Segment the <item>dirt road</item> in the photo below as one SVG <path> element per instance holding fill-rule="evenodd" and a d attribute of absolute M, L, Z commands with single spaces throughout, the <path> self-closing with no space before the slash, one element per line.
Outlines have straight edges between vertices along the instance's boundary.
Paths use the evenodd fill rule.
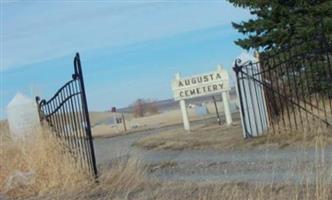
<path fill-rule="evenodd" d="M 259 150 L 237 151 L 203 150 L 183 150 L 179 151 L 169 150 L 145 150 L 132 146 L 134 142 L 144 137 L 164 130 L 177 128 L 182 125 L 177 125 L 159 129 L 110 138 L 98 138 L 94 140 L 96 152 L 97 161 L 99 165 L 110 163 L 111 161 L 120 157 L 135 157 L 142 161 L 142 163 L 149 166 L 149 177 L 161 180 L 209 181 L 226 182 L 288 182 L 309 183 L 315 180 L 315 165 L 322 162 L 328 166 L 332 164 L 332 146 L 326 148 L 323 154 L 318 152 L 314 149 L 294 149 L 290 148 L 284 149 L 270 149 Z M 327 172 L 327 179 L 332 182 L 331 172 Z"/>

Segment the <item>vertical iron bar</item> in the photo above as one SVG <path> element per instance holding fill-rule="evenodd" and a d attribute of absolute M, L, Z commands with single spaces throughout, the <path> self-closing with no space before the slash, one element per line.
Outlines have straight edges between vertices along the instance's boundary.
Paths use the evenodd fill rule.
<path fill-rule="evenodd" d="M 56 127 L 56 137 L 57 135 L 60 139 L 61 136 L 60 131 L 61 133 L 60 121 L 58 117 L 58 113 L 54 113 L 53 115 L 54 115 Z M 52 112 L 57 108 L 56 101 L 56 99 L 53 99 L 50 103 L 52 104 L 50 104 L 52 108 Z"/>
<path fill-rule="evenodd" d="M 84 116 L 84 113 L 81 95 L 82 91 L 80 89 L 80 85 L 79 80 L 75 83 L 77 83 L 77 87 L 79 92 L 79 96 L 77 96 L 78 100 L 78 103 L 80 112 L 79 112 L 81 119 L 81 128 L 82 140 L 84 148 L 84 150 L 83 152 L 86 158 L 86 163 L 91 173 L 93 173 L 93 165 L 91 156 L 91 152 L 89 144 L 89 139 L 86 130 L 86 120 Z"/>
<path fill-rule="evenodd" d="M 45 113 L 43 116 L 44 118 L 42 119 L 46 120 L 48 126 L 50 126 L 52 131 L 56 131 L 55 123 L 52 121 L 55 121 L 51 118 L 54 116 L 50 115 L 52 116 L 49 116 L 50 112 L 50 104 L 46 104 L 48 105 L 42 105 L 41 110 L 42 110 L 44 111 L 41 111 Z M 45 112 L 45 108 L 46 110 L 47 113 L 46 114 Z"/>
<path fill-rule="evenodd" d="M 326 106 L 324 100 L 324 93 L 323 95 L 322 91 L 319 92 L 320 96 L 322 105 L 323 113 L 325 120 L 325 121 L 329 120 L 327 118 Z M 319 50 L 319 55 L 317 55 L 318 57 L 319 58 L 315 59 L 315 62 L 317 67 L 320 66 L 319 63 L 318 59 L 323 57 L 322 56 L 321 54 L 320 56 L 320 52 Z M 318 84 L 321 85 L 318 87 L 322 87 L 322 83 Z M 323 77 L 319 77 L 319 80 L 323 79 L 321 78 Z M 322 65 L 323 63 L 325 61 L 322 61 Z M 320 111 L 320 106 L 318 107 L 319 109 Z M 320 70 L 322 69 L 317 69 Z M 325 89 L 324 91 L 326 91 Z"/>
<path fill-rule="evenodd" d="M 281 87 L 278 87 L 278 90 L 279 94 L 283 94 L 283 96 L 282 100 L 285 104 L 286 105 L 282 107 L 283 122 L 286 129 L 286 127 L 285 115 L 287 115 L 288 120 L 290 128 L 291 129 L 292 129 L 292 125 L 291 120 L 289 109 L 288 100 L 288 95 L 286 91 L 284 78 L 283 77 L 283 72 L 284 74 L 283 67 L 285 65 L 278 64 L 280 65 L 276 66 L 276 70 L 279 75 L 279 77 L 281 81 Z M 286 109 L 286 113 L 284 113 L 284 109 Z M 274 58 L 273 59 L 274 61 Z"/>
<path fill-rule="evenodd" d="M 285 90 L 282 91 L 280 86 L 280 80 L 282 80 L 283 79 L 281 71 L 283 65 L 282 64 L 283 61 L 280 61 L 280 58 L 279 61 L 281 63 L 276 64 L 276 61 L 274 57 L 272 59 L 274 66 L 276 78 L 276 84 L 277 88 L 276 88 L 278 95 L 280 103 L 281 108 L 281 116 L 284 128 L 287 130 L 287 127 L 285 119 L 285 114 L 284 109 L 288 107 L 287 100 L 287 95 L 285 92 Z M 282 84 L 284 82 L 282 81 L 281 81 Z M 292 127 L 291 125 L 290 127 Z"/>
<path fill-rule="evenodd" d="M 63 99 L 63 106 L 62 104 L 65 114 L 66 125 L 65 128 L 66 134 L 70 142 L 71 148 L 73 153 L 76 158 L 77 154 L 76 150 L 77 151 L 75 147 L 76 138 L 73 137 L 70 130 L 71 130 L 71 127 L 67 127 L 72 125 L 72 124 L 69 117 L 70 113 L 70 110 L 68 108 L 68 101 L 67 99 L 70 95 L 67 90 L 68 85 L 64 88 L 63 89 L 64 96 Z"/>
<path fill-rule="evenodd" d="M 61 111 L 60 106 L 61 103 L 59 99 L 60 98 L 59 96 L 56 98 L 55 99 L 57 103 L 57 107 L 55 107 L 55 109 L 59 109 L 58 112 L 57 112 L 53 114 L 57 114 L 59 121 L 59 127 L 60 137 L 61 137 L 66 140 L 66 138 L 64 136 L 64 132 L 63 128 L 64 128 L 63 124 L 64 124 Z"/>
<path fill-rule="evenodd" d="M 271 70 L 272 72 L 272 66 L 271 68 L 270 62 L 271 62 L 269 58 L 267 61 L 267 70 L 269 75 L 269 79 L 271 87 L 271 89 L 269 90 L 272 94 L 273 95 L 272 99 L 273 105 L 270 106 L 278 106 L 276 102 L 276 98 L 277 100 L 274 89 L 275 88 L 273 83 L 274 79 L 273 81 Z M 277 127 L 278 129 L 279 134 L 280 132 L 280 128 L 279 117 L 279 113 L 276 113 L 278 121 L 277 122 L 278 127 Z M 276 108 L 271 109 L 275 112 Z M 273 61 L 272 63 L 274 64 L 274 60 L 271 61 Z M 275 117 L 271 118 L 272 121 L 273 119 Z"/>
<path fill-rule="evenodd" d="M 332 58 L 332 50 L 330 52 L 328 46 L 326 50 L 327 63 L 327 67 L 329 72 L 329 78 L 328 80 L 331 86 L 331 87 L 329 87 L 330 90 L 328 92 L 328 96 L 330 107 L 330 113 L 332 114 L 332 63 L 330 59 L 331 56 Z M 331 46 L 331 50 L 332 48 Z M 328 44 L 328 41 L 327 42 Z"/>
<path fill-rule="evenodd" d="M 322 43 L 321 41 L 322 48 L 322 52 L 323 50 L 326 54 L 327 66 L 327 76 L 328 84 L 331 84 L 331 86 L 328 91 L 328 96 L 330 107 L 330 111 L 332 115 L 332 65 L 330 59 L 330 57 L 332 54 L 330 56 L 329 53 L 332 53 L 332 47 L 330 51 L 330 44 L 329 40 L 326 36 L 326 34 L 324 30 L 325 28 L 323 20 L 321 20 L 321 23 L 320 23 L 322 31 Z"/>
<path fill-rule="evenodd" d="M 308 60 L 307 59 L 305 55 L 303 56 L 304 58 L 303 57 L 304 65 L 304 73 L 306 82 L 307 94 L 304 95 L 309 97 L 309 100 L 304 104 L 309 104 L 311 109 L 311 113 L 309 114 L 313 115 L 314 114 L 314 110 L 312 100 L 311 92 L 311 88 L 309 84 L 310 80 L 309 79 L 308 70 L 308 66 L 310 61 Z M 312 117 L 313 120 L 316 120 L 314 119 L 316 118 Z M 311 124 L 310 122 L 309 126 Z"/>
<path fill-rule="evenodd" d="M 299 129 L 298 128 L 295 112 L 296 111 L 293 101 L 292 93 L 293 93 L 291 86 L 290 78 L 290 74 L 287 63 L 287 59 L 285 55 L 285 53 L 281 53 L 281 58 L 285 64 L 284 64 L 287 80 L 287 85 L 290 91 L 289 90 L 289 94 L 285 94 L 285 95 L 290 103 L 291 104 L 293 119 L 294 117 L 294 123 L 295 129 Z"/>
<path fill-rule="evenodd" d="M 310 71 L 312 80 L 311 80 L 314 84 L 314 89 L 313 87 L 314 91 L 316 86 L 317 88 L 316 78 L 317 78 L 314 73 L 313 63 L 311 63 L 316 61 L 312 61 L 310 62 L 309 63 Z M 319 115 L 319 106 L 317 94 L 318 93 L 314 92 L 314 96 L 316 101 L 316 105 L 315 105 L 318 117 Z M 316 58 L 314 57 L 313 59 L 315 60 Z"/>
<path fill-rule="evenodd" d="M 80 97 L 82 95 L 78 94 L 80 95 L 75 96 L 75 101 L 76 105 L 75 106 L 77 111 L 76 113 L 78 117 L 78 132 L 80 140 L 79 139 L 82 152 L 81 164 L 89 169 L 90 169 L 89 162 L 89 158 L 86 152 L 88 150 L 86 145 L 85 138 L 85 132 L 83 128 L 82 130 L 82 124 L 84 121 L 82 114 L 81 108 Z M 78 88 L 78 81 L 77 79 L 74 83 L 75 89 L 75 91 L 80 93 L 79 89 Z"/>
<path fill-rule="evenodd" d="M 294 57 L 296 56 L 293 56 L 292 55 L 292 47 L 289 51 L 289 65 L 292 70 L 291 69 L 292 75 L 294 88 L 296 97 L 296 101 L 298 105 L 297 107 L 298 109 L 299 118 L 301 126 L 300 128 L 304 129 L 303 128 L 303 121 L 301 113 L 300 102 L 300 98 L 298 92 L 298 86 L 295 73 L 296 73 L 295 69 L 294 69 L 297 65 L 297 63 Z M 295 61 L 295 62 L 293 61 L 294 59 Z M 294 54 L 296 55 L 296 53 Z"/>
<path fill-rule="evenodd" d="M 304 67 L 305 65 L 304 60 L 301 55 L 301 57 L 298 56 L 302 54 L 301 53 L 297 48 L 299 46 L 295 46 L 295 52 L 299 52 L 294 54 L 297 55 L 293 58 L 298 62 L 299 61 L 300 68 L 298 69 L 299 73 L 299 81 L 301 85 L 301 90 L 302 96 L 301 94 L 303 101 L 302 99 L 303 106 L 305 111 L 304 111 L 306 118 L 307 124 L 306 122 L 306 127 L 309 127 L 310 129 L 310 121 L 308 115 L 307 103 L 306 94 L 304 86 L 305 83 L 306 85 L 308 80 L 305 78 L 304 77 L 305 81 L 304 79 L 303 81 L 303 68 L 304 70 L 304 75 L 305 74 L 306 72 L 304 68 Z M 306 75 L 305 75 L 304 76 L 306 77 Z M 303 128 L 305 128 L 304 126 Z"/>
<path fill-rule="evenodd" d="M 328 77 L 329 73 L 324 66 L 324 56 L 323 58 L 324 52 L 324 45 L 322 39 L 321 40 L 320 45 L 320 49 L 318 55 L 321 59 L 320 58 L 321 62 L 321 67 L 323 68 L 318 70 L 326 72 L 325 77 L 326 75 L 326 80 L 328 80 Z M 320 95 L 321 93 L 322 104 L 324 111 L 325 121 L 328 121 L 327 111 L 325 103 L 325 96 L 323 92 L 321 90 Z M 322 88 L 323 90 L 325 90 L 323 91 L 328 93 L 328 89 L 326 86 L 322 86 L 320 87 L 325 87 L 325 89 Z M 317 60 L 317 67 L 319 67 L 320 66 Z M 324 81 L 324 78 L 320 77 L 320 81 L 322 78 Z M 327 82 L 326 84 L 328 84 Z"/>
<path fill-rule="evenodd" d="M 85 116 L 86 122 L 86 131 L 88 136 L 90 147 L 90 152 L 92 160 L 93 166 L 93 171 L 95 176 L 97 177 L 97 171 L 95 155 L 94 151 L 93 140 L 91 130 L 91 126 L 89 117 L 87 101 L 86 96 L 84 83 L 80 60 L 79 54 L 77 52 L 76 57 L 77 64 L 79 75 L 79 79 L 81 91 L 82 100 L 83 112 Z"/>
<path fill-rule="evenodd" d="M 314 77 L 315 77 L 316 87 L 320 87 L 321 87 L 321 83 L 320 81 L 321 77 L 319 77 L 319 72 L 318 74 L 317 70 L 322 70 L 317 68 L 321 66 L 319 66 L 319 61 L 321 56 L 320 53 L 320 51 L 318 51 L 317 54 L 314 59 L 313 64 L 315 65 L 311 65 L 311 70 L 316 69 Z M 316 97 L 317 115 L 320 119 L 321 117 L 321 109 L 320 102 L 321 102 L 318 97 L 319 95 L 321 100 L 325 99 L 324 98 L 324 94 L 323 96 L 322 91 L 320 91 L 319 90 L 318 95 L 316 91 Z M 327 115 L 325 105 L 323 102 L 323 114 L 325 118 L 325 122 L 327 119 Z M 322 123 L 321 119 L 320 122 L 321 123 Z M 320 89 L 322 88 L 318 88 Z M 314 67 L 315 66 L 317 67 Z"/>
<path fill-rule="evenodd" d="M 81 152 L 82 150 L 80 146 L 80 139 L 78 135 L 77 128 L 77 121 L 75 112 L 76 112 L 73 102 L 74 97 L 75 99 L 75 91 L 73 92 L 71 88 L 72 88 L 73 82 L 71 82 L 68 86 L 69 93 L 70 95 L 74 95 L 70 99 L 70 103 L 71 117 L 72 129 L 73 137 L 75 137 L 75 143 L 77 150 L 78 157 L 79 155 L 80 157 L 82 153 Z"/>
<path fill-rule="evenodd" d="M 65 128 L 66 122 L 65 113 L 63 105 L 60 104 L 64 101 L 63 95 L 63 91 L 62 90 L 59 94 L 59 101 L 60 99 L 59 106 L 59 111 L 62 124 L 62 130 L 63 136 L 65 140 L 68 147 L 69 147 L 71 153 L 71 147 L 69 137 L 67 135 L 66 130 L 66 126 Z"/>

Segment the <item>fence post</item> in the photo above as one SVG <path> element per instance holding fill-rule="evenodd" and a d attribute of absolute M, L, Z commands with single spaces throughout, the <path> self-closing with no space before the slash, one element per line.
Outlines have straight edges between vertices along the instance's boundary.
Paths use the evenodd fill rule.
<path fill-rule="evenodd" d="M 125 121 L 124 113 L 122 113 L 122 121 L 125 133 L 126 132 L 127 132 L 126 122 Z"/>

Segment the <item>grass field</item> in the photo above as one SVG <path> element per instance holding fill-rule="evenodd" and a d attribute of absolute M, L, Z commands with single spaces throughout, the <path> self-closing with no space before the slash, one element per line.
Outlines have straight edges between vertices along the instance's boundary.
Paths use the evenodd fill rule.
<path fill-rule="evenodd" d="M 99 184 L 91 183 L 82 185 L 73 189 L 61 190 L 57 192 L 31 197 L 31 199 L 96 199 L 136 199 L 140 200 L 151 199 L 158 199 L 162 200 L 175 199 L 183 200 L 186 199 L 197 199 L 201 200 L 214 199 L 229 199 L 240 200 L 244 199 L 255 200 L 275 200 L 279 199 L 292 200 L 300 199 L 307 200 L 327 200 L 331 199 L 332 195 L 331 179 L 332 171 L 331 167 L 324 164 L 324 156 L 320 153 L 317 153 L 317 159 L 314 168 L 306 167 L 301 170 L 313 173 L 316 177 L 313 184 L 306 181 L 306 173 L 303 173 L 303 182 L 299 184 L 295 184 L 291 182 L 284 183 L 264 182 L 255 184 L 242 182 L 242 181 L 227 183 L 207 181 L 203 182 L 188 182 L 184 181 L 170 182 L 162 182 L 149 180 L 146 176 L 149 172 L 145 166 L 138 160 L 131 158 L 113 163 L 111 168 L 101 172 L 101 176 L 99 180 Z M 317 136 L 313 140 L 317 152 L 321 152 L 325 145 L 324 136 Z M 292 166 L 296 171 L 296 164 Z"/>
<path fill-rule="evenodd" d="M 320 131 L 325 137 L 325 142 L 328 144 L 332 144 L 332 139 L 331 130 L 324 130 L 322 131 L 318 130 L 311 132 L 304 133 L 303 131 L 295 131 L 286 133 L 268 134 L 255 138 L 244 139 L 242 133 L 242 129 L 239 124 L 239 121 L 230 126 L 207 125 L 198 127 L 194 130 L 188 133 L 181 128 L 174 130 L 169 130 L 161 132 L 155 135 L 148 136 L 135 143 L 136 146 L 148 149 L 168 149 L 172 150 L 193 149 L 203 149 L 234 150 L 241 150 L 259 148 L 263 149 L 270 148 L 285 148 L 290 147 L 294 148 L 301 147 L 313 147 L 316 134 L 315 132 Z"/>
<path fill-rule="evenodd" d="M 170 110 L 165 111 L 155 114 L 142 117 L 136 118 L 130 113 L 124 113 L 127 131 L 124 131 L 124 127 L 122 123 L 113 125 L 107 124 L 101 124 L 101 122 L 111 118 L 116 115 L 121 116 L 118 112 L 117 114 L 109 112 L 91 112 L 90 115 L 92 127 L 92 132 L 93 136 L 98 137 L 111 137 L 115 136 L 122 135 L 134 132 L 148 130 L 152 129 L 166 126 L 170 126 L 182 123 L 182 117 L 180 109 L 176 109 Z M 188 108 L 188 114 L 191 121 L 200 120 L 216 116 L 216 111 L 214 105 L 211 103 L 207 103 L 208 114 L 200 116 L 195 112 L 195 108 Z M 221 115 L 223 111 L 223 106 L 222 102 L 218 102 L 218 108 Z M 235 101 L 232 101 L 233 107 L 235 107 Z"/>
<path fill-rule="evenodd" d="M 272 181 L 257 183 L 248 183 L 241 180 L 230 182 L 203 181 L 199 182 L 185 181 L 164 181 L 148 178 L 151 168 L 135 158 L 122 159 L 112 162 L 109 167 L 100 168 L 99 184 L 92 181 L 76 163 L 73 159 L 62 151 L 63 147 L 54 139 L 48 131 L 38 132 L 28 138 L 20 140 L 11 140 L 6 126 L 1 126 L 0 167 L 1 171 L 0 180 L 0 197 L 4 199 L 96 199 L 136 199 L 140 200 L 151 199 L 167 200 L 172 199 L 198 199 L 202 200 L 209 199 L 232 199 L 236 200 L 249 199 L 255 200 L 280 199 L 328 200 L 332 198 L 332 169 L 325 159 L 325 149 L 331 142 L 331 129 L 314 129 L 309 133 L 296 133 L 276 135 L 268 135 L 255 139 L 243 140 L 242 135 L 238 133 L 241 129 L 238 124 L 228 127 L 220 127 L 215 125 L 201 126 L 189 133 L 184 132 L 179 129 L 175 131 L 168 131 L 145 138 L 137 144 L 151 150 L 160 149 L 200 149 L 211 148 L 229 150 L 240 148 L 246 149 L 255 148 L 284 148 L 289 146 L 301 148 L 305 146 L 316 149 L 314 165 L 301 165 L 295 160 L 293 166 L 289 166 L 294 172 L 299 170 L 303 171 L 300 184 L 291 181 L 282 183 Z M 33 178 L 26 183 L 11 180 L 14 184 L 8 185 L 11 176 L 19 171 L 33 174 Z M 309 181 L 308 174 L 314 174 L 314 180 Z M 167 164 L 163 167 L 172 167 L 171 165 Z"/>

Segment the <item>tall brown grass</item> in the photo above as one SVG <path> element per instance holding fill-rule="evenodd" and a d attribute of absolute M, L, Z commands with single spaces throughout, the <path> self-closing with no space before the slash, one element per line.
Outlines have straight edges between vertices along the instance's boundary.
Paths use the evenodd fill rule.
<path fill-rule="evenodd" d="M 75 186 L 79 183 L 87 182 L 89 178 L 77 164 L 71 156 L 63 152 L 64 147 L 59 142 L 45 127 L 43 130 L 34 132 L 35 133 L 23 138 L 10 139 L 7 129 L 1 129 L 0 138 L 1 136 L 0 156 L 1 160 L 0 165 L 1 172 L 0 177 L 0 192 L 11 198 L 27 197 L 33 195 L 39 195 L 50 191 L 51 190 L 60 190 L 64 188 L 70 188 Z M 22 183 L 22 181 L 11 179 L 18 172 L 28 173 L 32 174 L 28 184 Z"/>
<path fill-rule="evenodd" d="M 233 182 L 212 182 L 208 181 L 202 182 L 177 181 L 173 182 L 164 182 L 148 177 L 149 167 L 140 162 L 139 160 L 132 158 L 112 162 L 110 166 L 105 167 L 101 170 L 98 184 L 90 180 L 81 170 L 71 158 L 63 154 L 61 146 L 58 143 L 50 134 L 40 133 L 35 133 L 35 135 L 24 140 L 12 140 L 1 134 L 1 161 L 0 192 L 12 198 L 49 199 L 87 199 L 135 199 L 139 200 L 148 199 L 157 199 L 164 200 L 177 199 L 181 200 L 190 199 L 208 200 L 209 199 L 229 199 L 240 200 L 244 199 L 255 200 L 275 200 L 279 199 L 292 200 L 327 200 L 332 199 L 332 168 L 326 157 L 327 152 L 325 152 L 327 147 L 326 136 L 330 131 L 330 129 L 317 128 L 313 134 L 312 142 L 316 153 L 314 163 L 306 165 L 300 160 L 295 159 L 295 164 L 289 167 L 294 171 L 302 171 L 299 184 L 291 181 L 279 182 L 270 181 L 259 183 L 247 183 L 240 180 Z M 6 182 L 12 173 L 17 170 L 25 172 L 34 171 L 35 175 L 35 180 L 33 184 L 25 186 L 19 186 L 7 191 L 5 187 Z"/>
<path fill-rule="evenodd" d="M 280 115 L 271 121 L 271 131 L 273 130 L 277 133 L 295 133 L 301 131 L 305 134 L 311 134 L 316 132 L 317 127 L 327 127 L 326 122 L 322 121 L 325 120 L 329 123 L 332 123 L 332 108 L 330 104 L 330 100 L 324 99 L 316 103 L 314 100 L 310 100 L 310 105 L 300 102 L 299 104 L 302 108 L 293 104 L 284 106 L 283 108 L 280 108 Z"/>
<path fill-rule="evenodd" d="M 147 169 L 139 160 L 132 158 L 115 161 L 113 161 L 111 165 L 100 169 L 100 176 L 98 179 L 98 183 L 93 182 L 89 182 L 85 184 L 80 184 L 79 187 L 75 187 L 70 189 L 54 192 L 50 194 L 46 194 L 32 197 L 32 199 L 41 199 L 45 200 L 62 199 L 76 199 L 85 200 L 96 199 L 100 200 L 109 199 L 145 199 L 149 196 L 153 195 L 154 191 L 160 184 L 146 179 Z"/>

